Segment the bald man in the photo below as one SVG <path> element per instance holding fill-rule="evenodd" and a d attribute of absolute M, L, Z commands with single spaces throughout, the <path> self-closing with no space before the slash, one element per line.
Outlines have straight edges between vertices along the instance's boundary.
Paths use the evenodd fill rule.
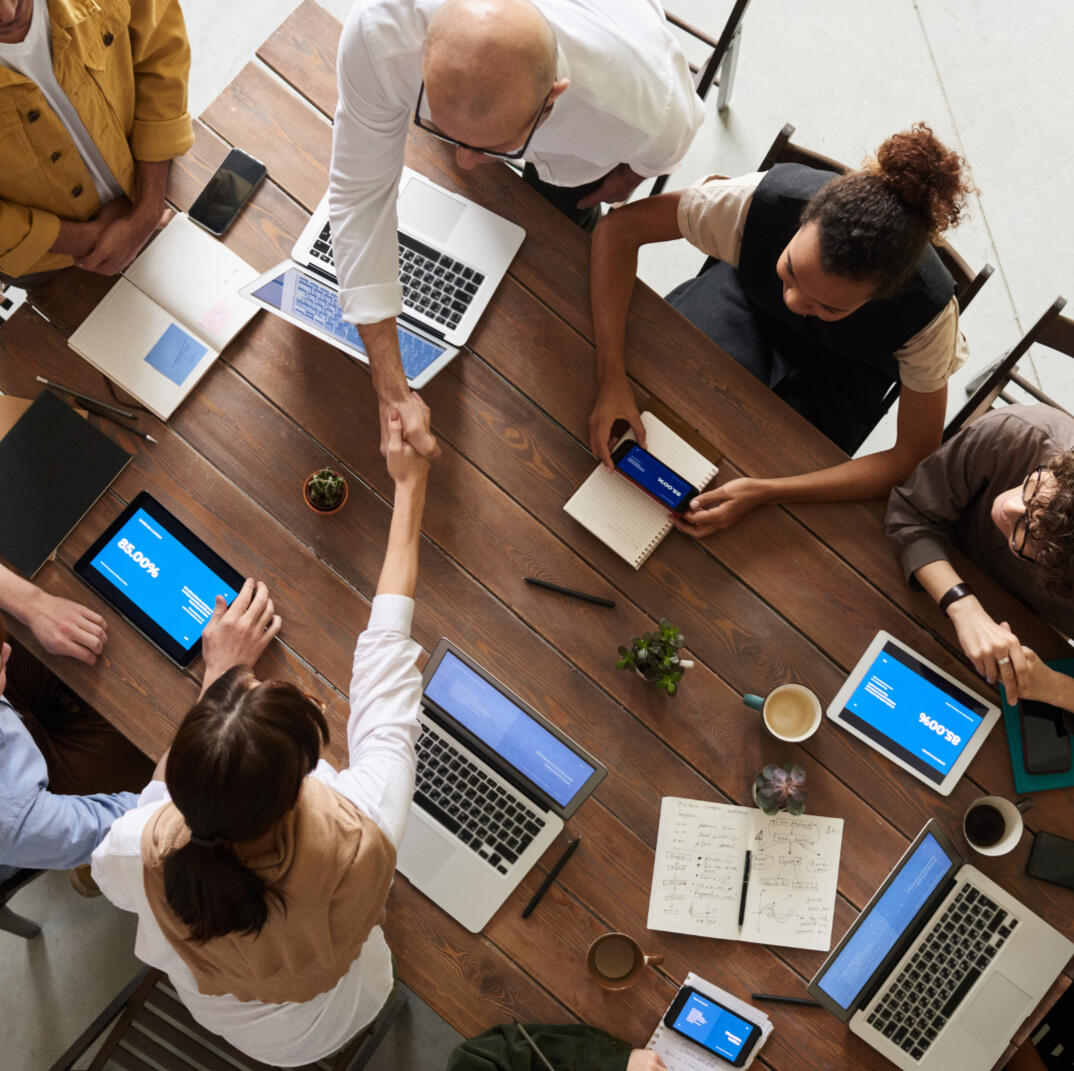
<path fill-rule="evenodd" d="M 401 414 L 406 439 L 423 456 L 436 457 L 440 450 L 429 426 L 429 410 L 406 384 L 394 320 L 403 307 L 398 272 L 396 193 L 404 161 L 407 134 L 414 123 L 453 145 L 459 167 L 468 169 L 501 156 L 526 161 L 526 179 L 578 223 L 595 222 L 601 203 L 623 200 L 643 179 L 669 172 L 683 157 L 704 117 L 685 58 L 670 34 L 658 0 L 357 0 L 349 13 L 338 50 L 339 98 L 335 121 L 329 202 L 343 318 L 356 324 L 368 355 L 380 411 L 381 453 L 385 453 L 388 416 L 394 408 Z"/>

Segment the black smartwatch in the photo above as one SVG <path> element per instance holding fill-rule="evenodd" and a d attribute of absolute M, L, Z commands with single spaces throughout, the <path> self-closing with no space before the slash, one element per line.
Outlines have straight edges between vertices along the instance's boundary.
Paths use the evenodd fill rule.
<path fill-rule="evenodd" d="M 969 585 L 960 581 L 949 589 L 940 599 L 938 605 L 941 612 L 945 613 L 951 604 L 963 598 L 975 594 Z"/>

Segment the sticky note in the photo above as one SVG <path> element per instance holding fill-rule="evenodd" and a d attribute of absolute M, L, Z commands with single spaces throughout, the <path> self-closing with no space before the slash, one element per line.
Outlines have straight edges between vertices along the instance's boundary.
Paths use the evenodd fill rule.
<path fill-rule="evenodd" d="M 174 323 L 169 325 L 161 337 L 145 357 L 145 361 L 160 372 L 179 387 L 208 351 L 207 347 Z"/>

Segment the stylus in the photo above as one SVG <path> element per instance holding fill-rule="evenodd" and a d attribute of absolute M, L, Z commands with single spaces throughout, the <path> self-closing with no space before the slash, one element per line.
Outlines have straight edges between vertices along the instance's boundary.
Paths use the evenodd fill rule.
<path fill-rule="evenodd" d="M 545 894 L 576 849 L 582 838 L 578 837 L 569 843 L 564 851 L 522 912 L 522 918 L 528 918 Z"/>
<path fill-rule="evenodd" d="M 751 995 L 754 1000 L 820 1007 L 819 1002 L 808 998 L 757 993 Z"/>
<path fill-rule="evenodd" d="M 512 1021 L 523 1037 L 548 1071 L 555 1071 L 552 1065 L 544 1055 L 519 1021 L 517 1019 Z"/>
<path fill-rule="evenodd" d="M 147 433 L 119 421 L 109 413 L 97 408 L 97 403 L 91 403 L 87 402 L 88 410 L 103 419 L 108 421 L 130 433 L 150 443 L 157 443 L 157 440 Z"/>
<path fill-rule="evenodd" d="M 738 917 L 738 926 L 740 930 L 744 921 L 751 866 L 751 850 L 746 851 Z"/>
<path fill-rule="evenodd" d="M 573 597 L 580 600 L 610 608 L 615 608 L 615 602 L 601 597 L 588 594 L 564 587 L 557 584 L 533 577 L 526 576 L 522 578 L 527 583 Z"/>
<path fill-rule="evenodd" d="M 128 410 L 118 407 L 75 390 L 58 382 L 49 380 L 39 375 L 35 378 L 40 383 L 81 400 L 92 404 L 108 412 L 116 414 L 130 420 L 137 420 L 137 414 Z"/>

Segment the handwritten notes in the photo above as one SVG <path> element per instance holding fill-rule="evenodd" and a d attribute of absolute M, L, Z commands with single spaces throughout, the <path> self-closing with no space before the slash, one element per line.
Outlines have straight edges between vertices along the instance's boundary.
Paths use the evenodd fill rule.
<path fill-rule="evenodd" d="M 842 819 L 816 816 L 765 815 L 757 809 L 668 797 L 662 803 L 648 920 L 650 929 L 821 950 L 830 948 L 843 824 Z M 751 851 L 751 869 L 743 926 L 737 927 L 746 851 Z"/>

